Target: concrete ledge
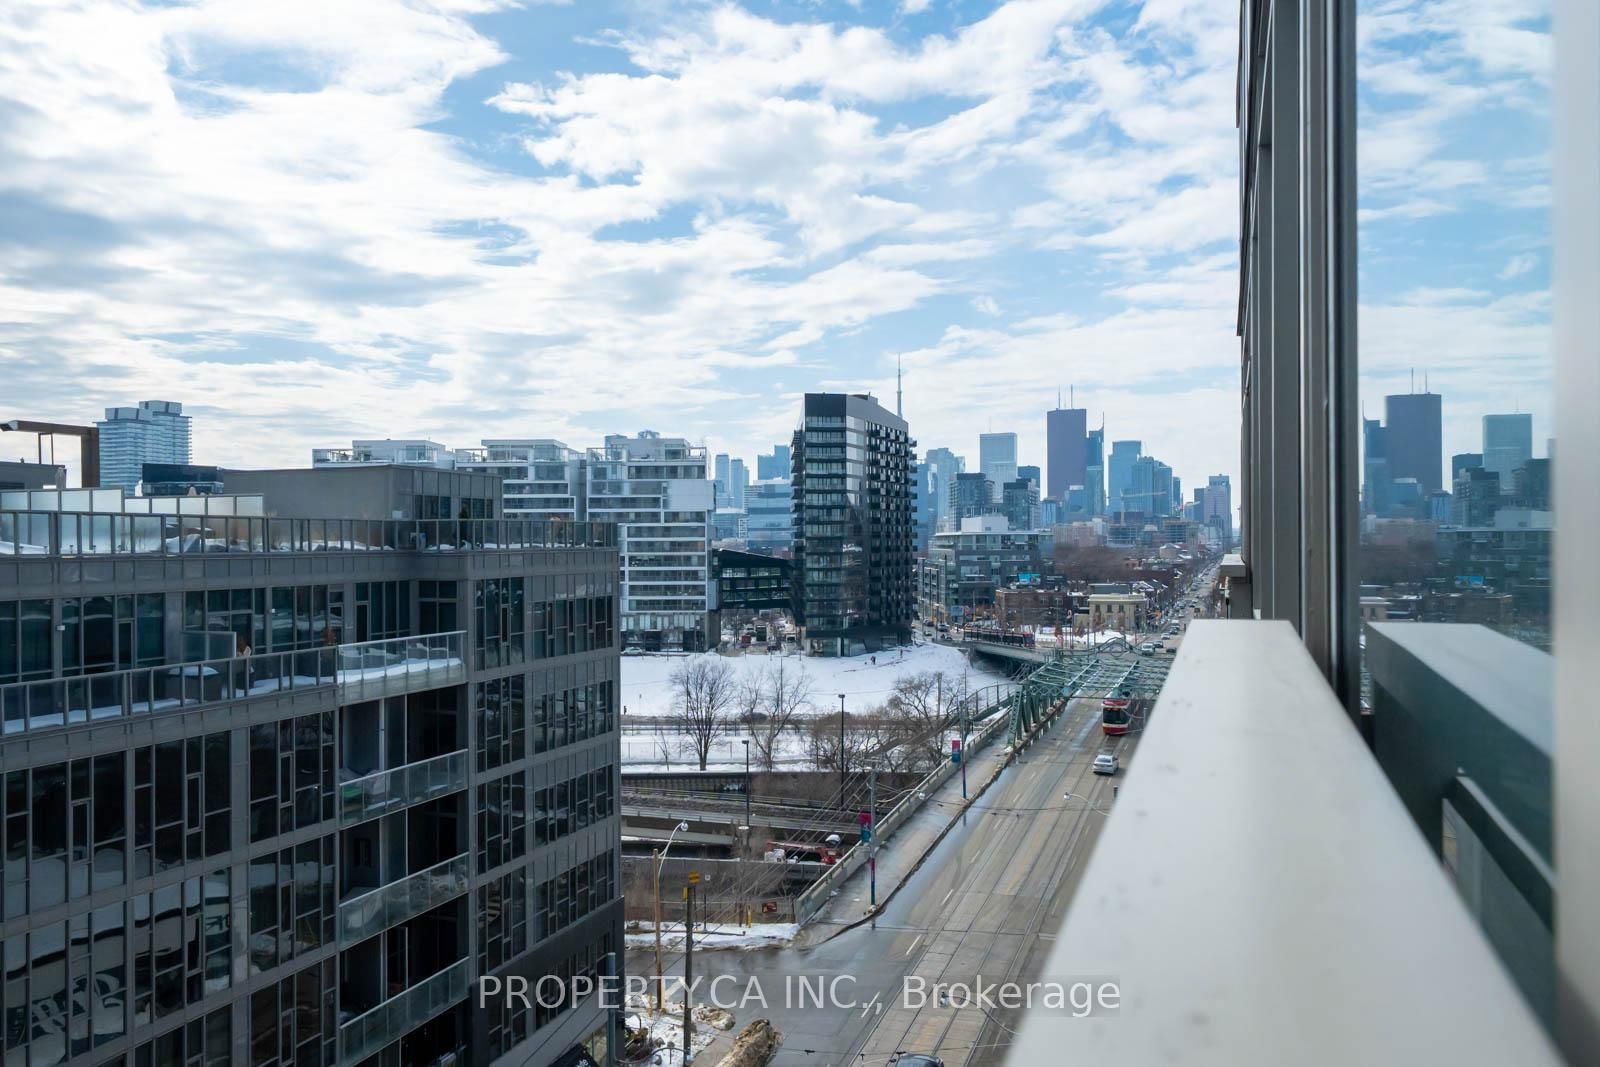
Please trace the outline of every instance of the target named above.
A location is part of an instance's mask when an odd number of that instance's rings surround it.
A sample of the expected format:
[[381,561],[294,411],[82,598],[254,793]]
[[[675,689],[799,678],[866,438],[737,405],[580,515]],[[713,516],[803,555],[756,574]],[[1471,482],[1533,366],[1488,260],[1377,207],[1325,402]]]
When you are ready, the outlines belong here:
[[1552,1064],[1560,1061],[1289,623],[1201,621],[1192,624],[1040,980],[1116,982],[1122,994],[1118,1012],[1083,1018],[1048,1007],[1026,1012],[1011,1063],[1412,1065],[1417,1063]]

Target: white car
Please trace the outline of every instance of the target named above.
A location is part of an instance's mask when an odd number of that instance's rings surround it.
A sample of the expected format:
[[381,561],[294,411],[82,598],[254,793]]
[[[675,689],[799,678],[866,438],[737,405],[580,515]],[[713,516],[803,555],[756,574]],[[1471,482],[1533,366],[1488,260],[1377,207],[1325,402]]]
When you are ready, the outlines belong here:
[[1115,775],[1119,768],[1118,757],[1113,753],[1101,753],[1095,757],[1092,767],[1093,773],[1100,775]]

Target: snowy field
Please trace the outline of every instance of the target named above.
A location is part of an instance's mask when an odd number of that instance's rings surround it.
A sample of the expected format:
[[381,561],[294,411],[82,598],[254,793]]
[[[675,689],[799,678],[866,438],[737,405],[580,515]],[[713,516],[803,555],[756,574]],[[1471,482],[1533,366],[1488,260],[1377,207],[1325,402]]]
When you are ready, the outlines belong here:
[[[715,924],[708,929],[696,924],[695,944],[696,950],[729,949],[736,950],[782,946],[792,941],[799,931],[798,923],[759,923],[744,927],[733,924]],[[655,944],[654,924],[646,922],[629,922],[626,929],[625,941],[628,946],[653,948]],[[662,945],[664,949],[678,949],[684,946],[686,935],[683,924],[663,924],[662,931]]]
[[[716,652],[696,655],[719,659],[734,666],[736,682],[762,674],[772,662],[783,658],[786,670],[802,670],[812,686],[812,714],[836,714],[839,694],[844,693],[846,710],[855,715],[881,704],[892,692],[899,677],[940,670],[952,679],[967,674],[969,688],[976,688],[1007,679],[1005,674],[969,664],[962,650],[946,645],[927,643],[874,655],[851,657],[813,657],[792,652],[782,655],[751,651],[742,655],[722,656]],[[621,657],[621,701],[626,709],[625,724],[649,717],[663,718],[672,715],[672,694],[669,678],[673,670],[694,655],[656,654]]]

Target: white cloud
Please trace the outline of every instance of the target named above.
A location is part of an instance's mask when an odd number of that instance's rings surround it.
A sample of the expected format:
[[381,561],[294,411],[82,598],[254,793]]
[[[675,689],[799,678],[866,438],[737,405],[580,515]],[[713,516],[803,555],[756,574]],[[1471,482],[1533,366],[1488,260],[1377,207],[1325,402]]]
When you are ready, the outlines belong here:
[[1502,280],[1507,280],[1522,276],[1533,270],[1539,264],[1539,257],[1532,253],[1520,253],[1509,258],[1505,265],[1496,276]]
[[[1026,441],[1057,376],[1099,390],[1117,417],[1147,419],[1158,380],[1127,373],[1164,368],[1187,390],[1230,389],[1237,361],[1228,288],[1234,203],[1230,16],[1212,5],[1148,2],[1133,30],[1114,40],[1092,22],[1104,0],[1010,0],[952,30],[913,40],[871,26],[777,21],[731,5],[624,10],[589,39],[617,50],[610,73],[562,73],[561,65],[468,96],[462,80],[493,78],[513,45],[489,37],[473,14],[521,5],[495,0],[252,3],[228,0],[143,8],[129,0],[17,0],[25,5],[0,43],[0,142],[7,190],[36,236],[0,240],[0,348],[14,396],[39,415],[81,420],[104,404],[175,392],[196,411],[198,454],[224,462],[303,462],[308,446],[375,434],[421,433],[464,446],[480,436],[540,434],[585,441],[628,426],[723,434],[746,455],[787,434],[797,393],[829,380],[854,389],[893,369],[885,351],[919,346],[927,354],[907,395],[924,443],[960,442],[980,418],[1016,419]],[[984,314],[984,331],[945,330],[941,316],[971,306]],[[939,400],[965,374],[971,403]],[[1108,302],[1063,288],[1091,277]]]

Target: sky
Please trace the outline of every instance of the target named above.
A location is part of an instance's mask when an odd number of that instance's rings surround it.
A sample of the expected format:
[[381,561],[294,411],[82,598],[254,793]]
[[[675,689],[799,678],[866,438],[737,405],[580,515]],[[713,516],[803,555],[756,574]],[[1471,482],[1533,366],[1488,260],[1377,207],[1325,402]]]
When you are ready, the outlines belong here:
[[0,28],[0,342],[8,415],[83,422],[110,405],[171,398],[195,416],[195,461],[240,466],[308,463],[310,449],[364,437],[427,437],[461,448],[487,437],[556,437],[577,448],[644,427],[753,459],[793,432],[804,391],[870,391],[893,407],[897,359],[905,370],[904,410],[921,448],[950,447],[975,462],[980,431],[1016,430],[1022,463],[1043,464],[1045,412],[1068,387],[1110,438],[1136,437],[1191,485],[1237,469],[1235,5],[1204,0],[753,0],[726,2],[439,0],[231,0],[139,4],[114,0],[11,0]]
[[[490,437],[556,437],[577,448],[647,428],[747,458],[789,439],[805,391],[871,391],[892,407],[897,360],[905,369],[905,413],[922,450],[949,446],[975,465],[980,431],[1017,431],[1021,463],[1044,464],[1045,412],[1066,389],[1111,439],[1138,438],[1191,488],[1238,469],[1236,2],[1213,0],[335,0],[9,0],[0,16],[0,357],[5,415],[79,422],[144,398],[179,400],[195,418],[195,461],[235,466],[305,465],[310,449],[370,437],[426,437],[460,448]],[[1545,0],[1361,0],[1362,395],[1369,414],[1417,368],[1446,399],[1446,452],[1464,450],[1481,410],[1521,405],[1545,434],[1548,204]]]

